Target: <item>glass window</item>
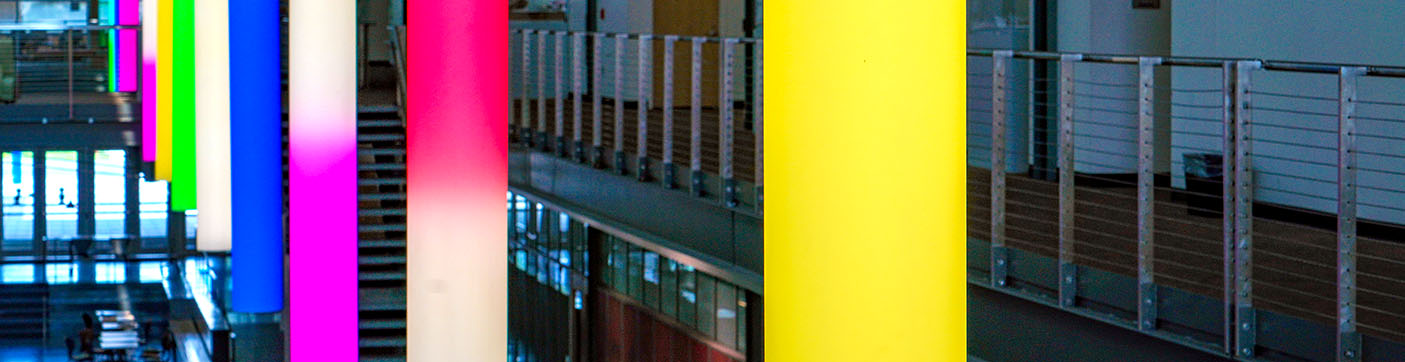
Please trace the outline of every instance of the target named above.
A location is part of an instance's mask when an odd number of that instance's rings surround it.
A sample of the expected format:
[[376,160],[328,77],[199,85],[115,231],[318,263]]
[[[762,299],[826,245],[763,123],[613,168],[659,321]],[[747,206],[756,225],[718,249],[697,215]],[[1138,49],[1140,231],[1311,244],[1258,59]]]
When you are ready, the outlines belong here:
[[614,277],[614,281],[613,286],[617,291],[624,292],[628,291],[628,264],[626,256],[627,250],[625,244],[616,238],[612,236],[610,238],[614,255],[613,259],[615,264],[612,272]]
[[125,281],[125,264],[118,262],[107,262],[103,263],[95,263],[95,272],[96,282],[101,284],[122,283]]
[[49,284],[65,284],[74,283],[76,280],[76,273],[77,271],[73,263],[50,263],[45,265],[45,271],[46,279]]
[[122,150],[103,150],[96,153],[94,166],[95,178],[94,189],[95,235],[99,240],[109,238],[117,238],[126,236],[125,223],[126,173],[126,152]]
[[685,265],[680,265],[678,279],[679,283],[678,318],[686,325],[696,327],[697,275],[693,267]]
[[6,264],[0,265],[0,283],[9,284],[21,284],[34,283],[35,279],[35,264]]
[[143,239],[143,246],[148,249],[164,249],[167,235],[168,200],[169,192],[168,183],[164,181],[141,181],[139,185],[139,206],[140,232]]
[[744,289],[738,288],[737,291],[737,346],[740,351],[746,351],[747,345],[747,310],[748,308],[746,294]]
[[628,250],[629,274],[628,295],[637,300],[642,300],[643,278],[642,274],[643,266],[643,250],[632,244],[627,244]]
[[65,252],[69,241],[75,238],[79,237],[77,225],[78,211],[78,151],[47,151],[44,164],[45,170],[45,184],[46,236],[51,254]]
[[643,251],[643,295],[642,299],[643,303],[653,309],[659,309],[660,278],[659,275],[659,255],[650,251]]
[[661,281],[660,304],[659,308],[664,314],[677,318],[677,310],[678,288],[676,279],[678,264],[670,259],[664,257],[660,275]]
[[737,310],[736,292],[734,287],[728,283],[718,281],[716,286],[717,290],[716,297],[716,308],[715,312],[716,320],[716,338],[726,346],[736,348]]
[[716,338],[715,325],[716,319],[715,304],[714,300],[716,291],[716,285],[714,279],[707,275],[702,273],[695,273],[697,276],[698,287],[696,292],[698,298],[697,305],[697,329],[707,336],[712,338]]
[[0,174],[0,193],[3,197],[3,226],[4,242],[0,249],[8,253],[33,251],[34,203],[34,187],[33,170],[34,162],[33,151],[13,151],[3,153],[3,165]]

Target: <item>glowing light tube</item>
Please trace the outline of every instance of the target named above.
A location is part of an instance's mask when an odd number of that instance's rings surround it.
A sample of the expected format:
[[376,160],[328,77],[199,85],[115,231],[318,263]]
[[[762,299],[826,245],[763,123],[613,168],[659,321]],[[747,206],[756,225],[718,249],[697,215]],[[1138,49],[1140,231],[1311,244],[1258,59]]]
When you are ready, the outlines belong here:
[[156,62],[153,66],[156,70],[156,101],[154,105],[156,118],[156,158],[154,162],[155,175],[158,180],[170,181],[172,177],[172,114],[174,62],[173,46],[174,42],[174,0],[154,0],[157,4],[157,37]]
[[230,2],[229,24],[238,24],[239,31],[231,33],[229,40],[230,74],[239,76],[231,80],[230,96],[231,114],[231,144],[239,145],[238,152],[233,152],[231,157],[233,246],[232,255],[232,304],[236,311],[247,313],[267,313],[282,310],[284,298],[283,189],[281,131],[282,108],[281,41],[280,7],[278,0],[237,0]]
[[157,109],[158,102],[157,97],[158,92],[157,73],[159,40],[158,31],[159,8],[157,0],[141,1],[141,30],[142,34],[141,81],[141,87],[142,153],[142,162],[156,162],[158,148],[157,123],[158,114]]
[[[965,2],[918,0],[863,2],[776,0],[764,3],[766,34],[764,54],[766,108],[766,206],[764,221],[765,358],[774,361],[966,361],[965,94]],[[853,48],[834,53],[834,44],[844,44]]]
[[347,0],[296,0],[290,2],[289,89],[290,120],[289,139],[289,226],[290,356],[293,361],[355,361],[358,357],[357,261],[356,86],[356,2]]
[[506,359],[507,266],[502,254],[507,250],[506,213],[502,200],[507,188],[508,50],[507,8],[490,1],[410,1],[408,5],[407,66],[407,350],[410,361],[470,360],[491,361]]
[[[136,92],[138,88],[139,61],[138,36],[138,29],[118,29],[117,34],[117,92]],[[134,26],[140,25],[140,0],[116,0],[117,14],[117,25]]]
[[195,0],[173,0],[173,30],[172,45],[173,59],[171,63],[173,68],[171,98],[171,184],[170,207],[172,211],[186,211],[196,209],[197,205],[196,192],[197,187],[196,160],[195,155],[198,151],[195,147],[195,40]]
[[232,243],[231,215],[230,62],[229,0],[199,0],[194,3],[195,32],[194,36],[195,54],[195,135],[196,185],[199,192],[195,195],[198,205],[196,246],[198,251],[230,251]]

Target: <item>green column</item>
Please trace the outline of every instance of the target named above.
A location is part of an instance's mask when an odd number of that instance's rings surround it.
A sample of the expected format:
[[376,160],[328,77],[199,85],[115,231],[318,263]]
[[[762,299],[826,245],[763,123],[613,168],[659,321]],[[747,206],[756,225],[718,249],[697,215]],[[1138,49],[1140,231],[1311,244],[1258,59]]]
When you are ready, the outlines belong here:
[[195,135],[194,38],[194,0],[175,0],[173,9],[174,25],[173,41],[172,110],[172,151],[171,155],[172,169],[170,202],[172,211],[183,211],[196,209]]

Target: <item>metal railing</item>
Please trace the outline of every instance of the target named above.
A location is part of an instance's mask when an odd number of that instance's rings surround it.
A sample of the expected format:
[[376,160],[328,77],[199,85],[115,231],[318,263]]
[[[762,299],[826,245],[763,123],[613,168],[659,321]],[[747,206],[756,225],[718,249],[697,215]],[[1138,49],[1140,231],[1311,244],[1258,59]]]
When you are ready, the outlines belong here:
[[[1278,353],[1298,358],[1352,361],[1389,359],[1405,340],[1405,208],[1398,206],[1405,198],[1405,102],[1405,68],[1229,59],[1124,56],[991,50],[968,50],[968,235],[976,248],[968,264],[982,275],[971,282],[1038,300],[1206,350],[1249,360]],[[1310,329],[1282,330],[1303,322],[1325,329],[1333,341],[1325,343]],[[1035,265],[1047,266],[1047,271],[1031,272]]]
[[[538,150],[670,188],[678,188],[737,210],[759,213],[762,208],[762,46],[760,39],[536,30],[511,31],[511,134],[513,141]],[[686,176],[678,175],[686,167]]]
[[[136,92],[119,93],[114,88],[113,69],[139,71],[140,64],[116,64],[115,52],[112,45],[118,31],[138,33],[132,39],[140,39],[140,28],[136,26],[74,26],[21,24],[0,26],[0,118],[7,122],[133,122],[138,114]],[[131,60],[139,62],[140,54],[132,54]],[[139,53],[141,49],[134,45],[130,50]]]

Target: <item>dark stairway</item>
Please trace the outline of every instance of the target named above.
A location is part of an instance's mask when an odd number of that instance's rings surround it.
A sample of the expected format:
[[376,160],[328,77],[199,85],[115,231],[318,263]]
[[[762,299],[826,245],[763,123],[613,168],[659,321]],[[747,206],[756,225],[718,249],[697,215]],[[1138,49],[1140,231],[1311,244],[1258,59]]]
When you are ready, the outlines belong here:
[[360,328],[360,343],[361,361],[405,361],[405,314],[406,238],[405,127],[394,107],[363,107],[358,117],[359,232]]
[[47,284],[17,284],[0,286],[0,317],[0,341],[7,341],[30,340],[38,341],[44,339],[45,315],[49,293]]

